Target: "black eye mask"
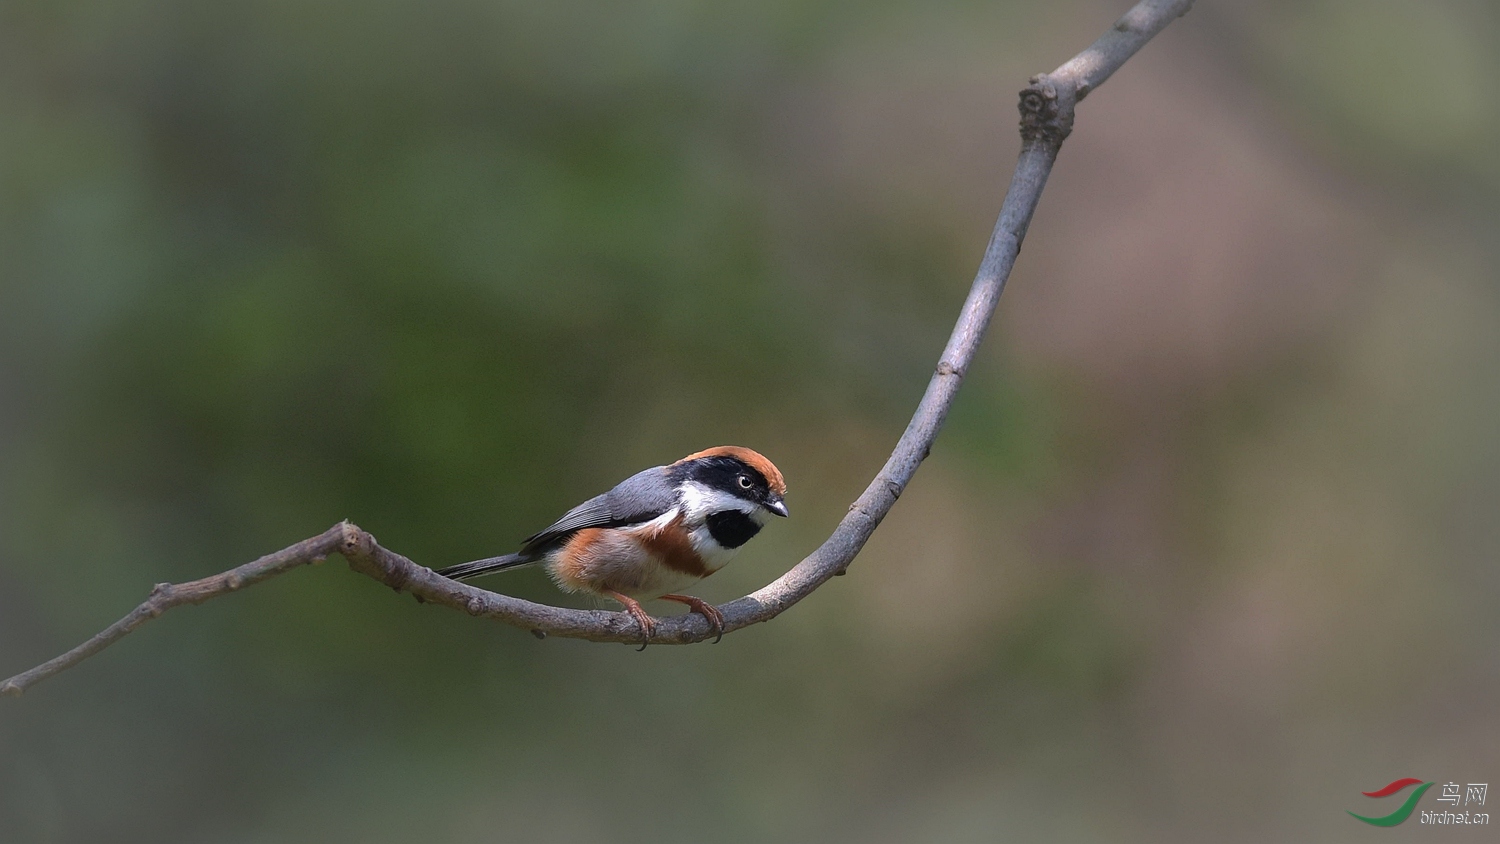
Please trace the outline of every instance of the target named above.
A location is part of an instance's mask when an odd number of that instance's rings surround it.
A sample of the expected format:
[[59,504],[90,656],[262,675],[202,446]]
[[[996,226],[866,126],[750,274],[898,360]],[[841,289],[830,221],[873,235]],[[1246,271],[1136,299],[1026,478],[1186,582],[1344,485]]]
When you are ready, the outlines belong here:
[[[684,477],[751,501],[764,501],[769,493],[767,481],[761,473],[747,465],[731,458],[713,457],[697,461],[685,467]],[[742,477],[749,478],[749,487],[742,486],[738,480]]]

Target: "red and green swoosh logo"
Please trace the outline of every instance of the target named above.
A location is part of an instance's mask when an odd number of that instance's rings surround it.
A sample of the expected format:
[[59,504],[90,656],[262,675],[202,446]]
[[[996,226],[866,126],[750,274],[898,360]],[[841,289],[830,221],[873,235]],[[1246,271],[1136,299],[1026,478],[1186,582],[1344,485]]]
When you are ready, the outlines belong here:
[[1421,797],[1434,783],[1408,777],[1396,780],[1376,791],[1362,792],[1365,796],[1373,798],[1383,798],[1397,793],[1412,785],[1421,784],[1409,796],[1400,808],[1390,814],[1379,817],[1369,817],[1350,812],[1349,814],[1359,820],[1375,826],[1389,827],[1401,824],[1411,815]]

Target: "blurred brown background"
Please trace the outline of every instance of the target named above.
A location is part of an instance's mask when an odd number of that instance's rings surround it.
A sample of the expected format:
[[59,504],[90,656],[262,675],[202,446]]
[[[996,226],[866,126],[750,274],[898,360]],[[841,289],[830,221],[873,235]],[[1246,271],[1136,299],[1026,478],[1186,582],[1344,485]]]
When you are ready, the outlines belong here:
[[[832,842],[1493,840],[1491,830],[1367,827],[1344,814],[1394,811],[1399,800],[1359,796],[1399,777],[1499,784],[1500,327],[1500,10],[1488,0],[1201,2],[1083,104],[986,344],[932,457],[852,570],[779,619],[711,645],[646,650],[548,639],[414,603],[330,563],[155,622],[98,658],[0,706],[0,840],[7,842]],[[53,656],[120,616],[157,581],[196,579],[352,519],[393,548],[435,567],[495,553],[636,469],[726,441],[764,450],[790,478],[792,512],[700,591],[721,602],[767,583],[821,541],[889,451],[926,381],[982,251],[1016,155],[1014,91],[1091,42],[1128,2],[655,2],[11,0],[0,6],[0,676]],[[482,583],[536,600],[567,602],[535,571]]]

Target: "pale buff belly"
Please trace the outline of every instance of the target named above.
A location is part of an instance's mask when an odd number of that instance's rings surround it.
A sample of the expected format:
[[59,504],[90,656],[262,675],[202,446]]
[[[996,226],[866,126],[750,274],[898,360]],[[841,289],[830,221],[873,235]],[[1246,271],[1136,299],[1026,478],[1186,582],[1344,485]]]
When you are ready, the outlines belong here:
[[657,533],[662,527],[654,525],[632,530],[608,529],[586,529],[548,558],[547,569],[558,586],[566,591],[600,593],[615,591],[640,601],[687,589],[726,563],[730,555],[716,545],[705,549],[708,554],[698,553],[696,541],[681,548],[664,542]]

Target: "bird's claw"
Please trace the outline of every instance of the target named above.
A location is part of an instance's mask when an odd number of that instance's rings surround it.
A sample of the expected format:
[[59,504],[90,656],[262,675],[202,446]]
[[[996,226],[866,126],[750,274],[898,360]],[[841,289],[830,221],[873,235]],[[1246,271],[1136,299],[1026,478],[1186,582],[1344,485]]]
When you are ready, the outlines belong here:
[[660,596],[665,600],[669,600],[687,605],[691,612],[703,616],[708,623],[711,631],[715,633],[714,645],[718,643],[722,638],[724,631],[724,619],[722,614],[717,608],[703,600],[692,596],[671,594]]
[[628,613],[634,618],[640,628],[642,635],[642,643],[638,651],[643,651],[649,643],[655,632],[656,626],[655,620],[651,617],[637,601],[621,593],[610,590],[605,592],[606,595],[623,605]]
[[641,629],[642,641],[638,651],[644,651],[655,633],[656,625],[655,620],[637,603],[628,609]]

